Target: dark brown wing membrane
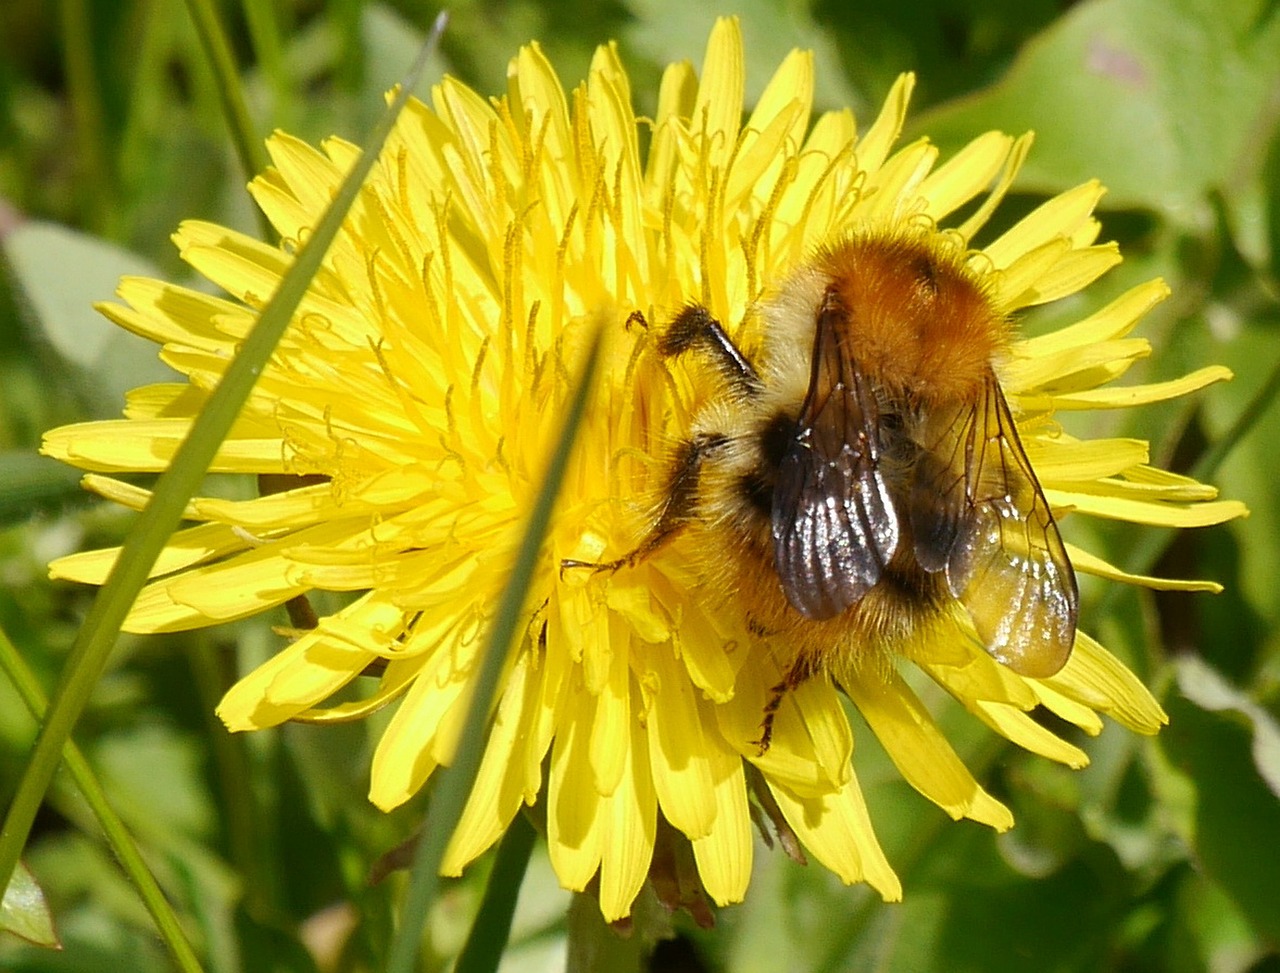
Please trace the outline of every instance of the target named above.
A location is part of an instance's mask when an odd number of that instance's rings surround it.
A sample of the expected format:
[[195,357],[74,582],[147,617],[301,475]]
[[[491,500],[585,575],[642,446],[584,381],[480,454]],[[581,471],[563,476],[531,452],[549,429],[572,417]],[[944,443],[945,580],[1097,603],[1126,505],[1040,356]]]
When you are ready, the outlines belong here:
[[1019,674],[1045,678],[1060,670],[1071,652],[1077,623],[1078,595],[1075,578],[1056,524],[1023,449],[1006,402],[994,374],[989,374],[977,402],[946,414],[931,414],[920,434],[922,453],[916,467],[909,508],[917,562],[928,572],[944,571],[950,592],[966,607],[989,654]]
[[899,527],[895,509],[878,465],[877,428],[880,421],[875,400],[841,343],[844,313],[838,308],[824,308],[817,316],[810,385],[792,436],[781,461],[772,502],[772,529],[777,572],[789,601],[800,613],[811,619],[830,619],[860,600],[878,581],[898,545]]

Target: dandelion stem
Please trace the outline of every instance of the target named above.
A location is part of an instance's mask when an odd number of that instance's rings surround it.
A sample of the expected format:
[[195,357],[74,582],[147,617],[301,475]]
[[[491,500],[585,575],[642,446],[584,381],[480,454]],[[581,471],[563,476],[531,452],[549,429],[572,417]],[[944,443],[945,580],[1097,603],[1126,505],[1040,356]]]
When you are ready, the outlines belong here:
[[536,833],[524,814],[517,814],[498,847],[495,860],[480,907],[455,967],[455,973],[489,973],[496,970],[509,939],[513,915],[526,870],[536,839]]
[[242,0],[241,7],[254,53],[267,87],[271,92],[273,107],[273,125],[292,124],[293,117],[294,87],[291,81],[289,68],[286,62],[279,18],[283,16],[282,5],[274,3],[263,3],[256,0]]
[[[639,973],[646,968],[652,945],[648,938],[633,931],[629,937],[622,937],[603,920],[597,896],[585,893],[575,893],[570,905],[568,920],[568,944],[565,969],[569,973],[594,973],[606,970],[610,973]],[[639,908],[639,899],[632,908]]]

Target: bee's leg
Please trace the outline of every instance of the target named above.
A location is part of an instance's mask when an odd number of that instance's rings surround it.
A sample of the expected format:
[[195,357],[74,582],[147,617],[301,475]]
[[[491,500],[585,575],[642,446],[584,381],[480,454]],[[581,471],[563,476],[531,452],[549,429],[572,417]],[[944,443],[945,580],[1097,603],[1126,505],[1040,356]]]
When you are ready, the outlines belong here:
[[789,688],[787,682],[783,681],[774,686],[770,691],[771,695],[764,708],[762,721],[760,727],[760,737],[751,743],[757,747],[757,755],[762,756],[767,752],[771,744],[773,726],[777,712]]
[[728,443],[726,436],[712,434],[703,434],[683,443],[673,462],[665,497],[658,519],[649,533],[634,550],[616,560],[605,562],[589,562],[567,559],[561,561],[561,570],[568,568],[589,568],[599,571],[615,571],[625,566],[633,566],[649,557],[674,537],[695,518],[701,467],[706,456]]
[[688,304],[674,319],[659,339],[658,348],[661,354],[667,357],[677,356],[697,347],[708,352],[728,381],[745,395],[755,395],[762,387],[759,375],[754,367],[734,344],[720,323],[702,305]]
[[770,748],[774,722],[778,711],[787,694],[813,675],[813,666],[809,660],[801,656],[788,670],[782,681],[770,689],[770,696],[765,705],[760,729],[761,733],[760,738],[752,743],[758,748],[758,755],[763,755]]

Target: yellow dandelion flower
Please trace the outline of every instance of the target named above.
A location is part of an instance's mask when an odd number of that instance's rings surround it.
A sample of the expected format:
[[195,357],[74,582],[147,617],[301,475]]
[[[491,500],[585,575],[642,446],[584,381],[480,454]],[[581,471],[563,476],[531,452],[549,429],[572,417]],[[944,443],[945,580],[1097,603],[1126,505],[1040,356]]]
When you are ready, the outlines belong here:
[[[1027,460],[1040,538],[1067,512],[1174,527],[1216,523],[1243,513],[1202,484],[1152,468],[1142,441],[1072,439],[1053,420],[1060,411],[1128,407],[1188,393],[1228,376],[1211,367],[1170,383],[1121,387],[1111,384],[1150,349],[1129,332],[1166,291],[1158,280],[1134,289],[1088,319],[1044,337],[1018,341],[1006,328],[1016,311],[1078,292],[1121,259],[1091,214],[1103,190],[1092,182],[1052,199],[983,247],[973,243],[1013,181],[1031,140],[988,132],[946,161],[924,140],[895,149],[913,82],[904,75],[862,135],[846,110],[811,118],[813,57],[793,52],[743,121],[743,49],[737,22],[722,19],[711,33],[701,78],[685,63],[667,68],[652,121],[634,116],[628,79],[613,45],[598,50],[586,81],[568,94],[536,44],[511,61],[506,96],[489,101],[449,78],[433,89],[431,106],[411,101],[325,263],[212,467],[216,472],[285,476],[288,489],[250,500],[195,498],[125,624],[131,632],[169,632],[248,617],[312,591],[345,592],[349,600],[232,687],[218,711],[232,730],[356,717],[395,705],[372,760],[370,800],[386,810],[407,801],[455,751],[478,652],[537,488],[592,321],[609,321],[602,365],[527,609],[527,634],[507,662],[478,779],[446,858],[454,874],[491,846],[523,806],[543,802],[550,859],[563,886],[580,891],[595,880],[604,917],[625,917],[646,878],[675,852],[691,854],[708,896],[720,904],[742,900],[751,874],[753,805],[847,883],[866,881],[889,901],[902,889],[877,841],[851,760],[854,735],[836,692],[849,695],[908,782],[951,815],[1007,829],[1012,815],[967,772],[901,671],[916,666],[995,731],[1024,748],[1078,768],[1087,756],[1029,715],[1039,706],[1094,734],[1104,713],[1137,733],[1155,733],[1166,717],[1138,680],[1097,642],[1080,632],[1064,666],[1025,664],[1039,650],[1026,644],[1003,661],[970,620],[991,612],[973,597],[893,641],[893,627],[848,637],[791,682],[798,654],[815,651],[801,624],[761,625],[746,598],[779,590],[777,571],[749,586],[733,564],[731,511],[697,509],[689,457],[699,429],[732,422],[733,383],[779,370],[788,352],[768,331],[772,314],[806,288],[803,268],[848,240],[895,240],[973,298],[991,319],[989,403],[1007,403],[997,438]],[[162,358],[189,380],[135,390],[123,418],[50,431],[43,451],[89,471],[87,488],[136,508],[148,494],[110,475],[163,470],[290,261],[290,242],[305,239],[358,150],[335,138],[318,150],[280,133],[268,142],[273,164],[251,191],[287,243],[279,249],[209,223],[184,223],[175,238],[184,260],[231,296],[222,298],[151,280],[125,279],[108,317],[163,346]],[[55,577],[100,584],[117,553],[107,549],[55,561]],[[1094,555],[1066,544],[1073,569],[1121,581],[1204,589],[1213,585],[1132,577]],[[678,354],[668,325],[682,317],[701,328],[685,344],[724,339],[717,353]],[[1074,633],[1074,583],[1069,601],[1034,618],[1067,618]]]

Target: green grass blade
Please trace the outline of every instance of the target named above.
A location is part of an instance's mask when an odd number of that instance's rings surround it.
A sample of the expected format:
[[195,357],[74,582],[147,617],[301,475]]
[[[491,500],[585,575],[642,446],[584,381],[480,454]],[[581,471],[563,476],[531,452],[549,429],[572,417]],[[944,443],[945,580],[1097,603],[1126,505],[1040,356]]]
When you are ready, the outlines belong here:
[[114,161],[108,153],[101,87],[95,64],[94,35],[90,4],[85,0],[61,0],[58,10],[65,69],[72,115],[75,125],[79,175],[84,211],[90,215],[91,225],[98,233],[110,236],[117,211]]
[[[219,100],[235,151],[245,175],[246,182],[266,167],[268,162],[262,138],[256,130],[243,97],[230,44],[212,0],[187,0],[187,7],[214,78]],[[262,212],[258,210],[258,218],[264,239],[274,239],[274,230]]]
[[281,12],[277,3],[258,0],[242,0],[240,5],[255,59],[271,97],[275,124],[285,124],[294,117],[293,105],[296,95],[290,78],[280,26]]

